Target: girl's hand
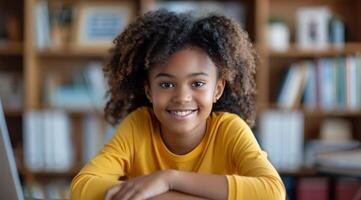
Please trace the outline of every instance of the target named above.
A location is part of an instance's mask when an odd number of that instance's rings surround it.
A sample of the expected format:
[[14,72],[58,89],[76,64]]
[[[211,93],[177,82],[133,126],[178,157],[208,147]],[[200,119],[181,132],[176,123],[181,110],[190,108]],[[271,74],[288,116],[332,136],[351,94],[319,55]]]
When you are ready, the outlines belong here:
[[170,183],[171,176],[171,172],[167,170],[165,171],[160,171],[153,173],[149,175],[137,177],[124,182],[118,185],[116,185],[107,190],[105,197],[105,200],[141,200],[150,198],[161,194],[166,192],[170,190],[171,186],[171,181]]

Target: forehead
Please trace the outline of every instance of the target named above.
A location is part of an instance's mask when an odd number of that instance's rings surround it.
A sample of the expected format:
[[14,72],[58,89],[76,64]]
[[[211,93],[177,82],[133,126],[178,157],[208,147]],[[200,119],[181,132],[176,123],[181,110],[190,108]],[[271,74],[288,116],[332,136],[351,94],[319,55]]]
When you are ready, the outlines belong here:
[[165,64],[153,67],[150,71],[150,76],[155,77],[159,73],[167,73],[171,74],[175,76],[185,76],[189,74],[203,72],[208,74],[211,76],[216,73],[216,66],[210,58],[204,51],[199,48],[195,47],[187,47],[176,52],[170,56],[168,60]]

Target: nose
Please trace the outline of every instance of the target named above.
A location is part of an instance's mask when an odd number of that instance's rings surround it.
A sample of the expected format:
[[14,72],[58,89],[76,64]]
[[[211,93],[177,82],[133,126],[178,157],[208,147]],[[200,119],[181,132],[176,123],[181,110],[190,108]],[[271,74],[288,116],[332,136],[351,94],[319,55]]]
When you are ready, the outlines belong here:
[[192,90],[186,86],[177,86],[173,97],[173,101],[180,104],[183,104],[191,102],[192,98]]

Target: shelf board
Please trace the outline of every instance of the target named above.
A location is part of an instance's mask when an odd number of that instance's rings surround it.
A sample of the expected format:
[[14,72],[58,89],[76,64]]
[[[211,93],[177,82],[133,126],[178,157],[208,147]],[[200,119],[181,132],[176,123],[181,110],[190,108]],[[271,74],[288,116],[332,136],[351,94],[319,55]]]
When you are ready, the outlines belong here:
[[69,114],[72,115],[79,115],[94,114],[103,115],[104,111],[103,112],[103,108],[94,108],[96,107],[88,108],[74,108],[60,107],[44,105],[40,108],[50,110],[60,110],[64,111]]
[[61,172],[31,172],[32,174],[33,175],[37,177],[75,177],[78,173],[80,170],[80,169],[77,171]]
[[[89,108],[80,109],[76,109],[57,107],[52,107],[46,106],[48,107],[43,107],[43,109],[54,110],[62,110],[69,114],[74,115],[81,115],[92,114],[96,114],[103,115],[103,109]],[[18,109],[6,109],[5,107],[4,112],[5,116],[15,117],[18,116],[22,116],[24,110],[20,108]]]
[[360,178],[361,176],[361,169],[353,168],[355,169],[340,168],[329,166],[318,166],[317,168],[320,173],[322,174],[334,176],[343,176],[356,177]]
[[328,48],[324,50],[303,50],[298,48],[296,44],[292,44],[288,50],[283,52],[280,52],[272,50],[268,51],[271,58],[297,58],[310,57],[312,58],[317,57],[338,56],[348,54],[361,52],[361,43],[347,43],[343,46],[345,47],[337,48],[331,46]]
[[69,114],[74,115],[81,115],[79,116],[84,115],[91,114],[95,115],[99,115],[103,116],[103,110],[90,109],[86,110],[82,110],[78,109],[80,110],[68,109],[62,109]]
[[6,109],[5,107],[4,112],[5,116],[14,117],[21,116],[23,113],[23,109],[19,108],[20,109]]
[[23,54],[22,43],[20,42],[10,42],[6,41],[4,42],[0,42],[0,56],[19,56]]
[[17,169],[20,174],[29,175],[31,175],[37,177],[72,177],[79,173],[79,172],[81,169],[81,167],[77,166],[75,166],[67,171],[60,172],[52,171],[32,171],[25,166],[24,164],[19,164],[21,165],[18,165]]
[[27,175],[26,174],[30,175],[30,174],[35,177],[74,177],[79,173],[80,169],[74,169],[64,172],[56,172],[46,171],[40,172],[42,171],[36,172],[34,172],[26,170],[22,168],[18,168],[19,173]]
[[357,177],[361,177],[361,170],[359,169],[347,169],[328,167],[324,167],[318,166],[314,168],[302,168],[296,171],[285,171],[279,170],[280,177],[281,176],[304,177],[327,176],[346,176]]
[[66,48],[62,48],[60,49],[47,49],[39,50],[37,53],[38,56],[42,58],[105,58],[109,56],[109,49],[103,48],[90,48],[86,49]]
[[345,109],[338,109],[330,110],[316,109],[310,110],[312,109],[302,107],[298,108],[289,109],[285,108],[281,108],[274,103],[273,103],[267,108],[272,110],[287,111],[292,111],[299,110],[303,112],[306,116],[330,116],[349,117],[361,117],[361,109],[357,110]]
[[302,168],[296,171],[284,171],[280,170],[279,172],[281,176],[303,176],[301,177],[306,176],[315,176],[317,174],[317,170],[316,169],[308,168]]
[[361,117],[361,111],[359,110],[332,110],[328,111],[322,110],[305,110],[305,109],[302,111],[306,114],[304,115],[313,116],[323,116],[348,117]]

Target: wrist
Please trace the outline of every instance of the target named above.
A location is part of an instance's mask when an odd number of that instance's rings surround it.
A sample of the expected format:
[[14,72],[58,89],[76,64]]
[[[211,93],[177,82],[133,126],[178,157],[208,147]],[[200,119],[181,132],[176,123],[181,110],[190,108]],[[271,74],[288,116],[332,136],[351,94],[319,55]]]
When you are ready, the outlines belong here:
[[174,190],[176,184],[179,171],[175,170],[165,170],[164,173],[165,180],[168,185],[169,189],[170,190]]

